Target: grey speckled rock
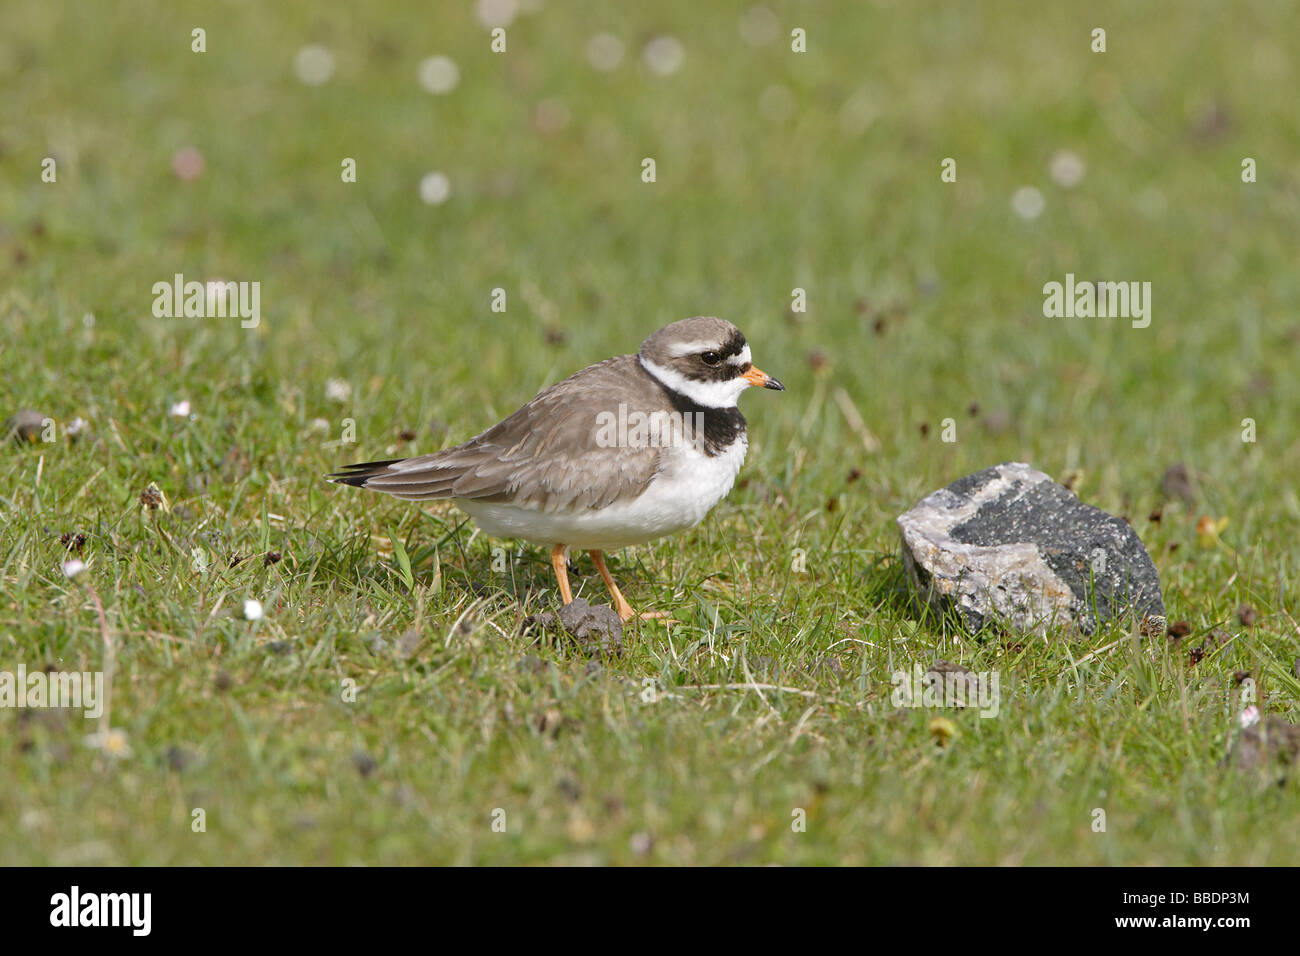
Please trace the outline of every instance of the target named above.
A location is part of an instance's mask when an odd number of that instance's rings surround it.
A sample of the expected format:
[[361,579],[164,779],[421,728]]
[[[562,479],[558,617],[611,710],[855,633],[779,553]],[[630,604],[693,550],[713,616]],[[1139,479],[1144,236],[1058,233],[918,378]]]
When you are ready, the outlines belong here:
[[1041,634],[1053,627],[1074,626],[1087,635],[1094,632],[1099,622],[1132,615],[1152,629],[1163,626],[1164,611],[1157,572],[1138,536],[1123,520],[1083,503],[1047,475],[1021,463],[1004,463],[967,476],[931,494],[898,519],[905,565],[919,599],[941,615],[955,608],[967,628],[974,632],[995,621],[1014,630]]

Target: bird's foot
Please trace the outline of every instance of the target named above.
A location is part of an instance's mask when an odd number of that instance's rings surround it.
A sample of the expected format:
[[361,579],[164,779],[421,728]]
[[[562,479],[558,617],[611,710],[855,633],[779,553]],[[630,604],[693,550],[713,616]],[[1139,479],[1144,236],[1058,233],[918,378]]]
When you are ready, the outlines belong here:
[[636,612],[627,602],[622,602],[615,607],[622,621],[626,622],[634,618],[641,620],[659,620],[666,624],[675,624],[680,622],[673,618],[669,612],[661,611],[650,611]]

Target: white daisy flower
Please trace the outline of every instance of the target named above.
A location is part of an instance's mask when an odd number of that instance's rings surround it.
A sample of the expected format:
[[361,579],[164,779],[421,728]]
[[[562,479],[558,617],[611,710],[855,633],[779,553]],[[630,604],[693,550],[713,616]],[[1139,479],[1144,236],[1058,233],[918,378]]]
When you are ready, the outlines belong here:
[[622,41],[616,36],[606,33],[598,33],[589,39],[586,46],[586,56],[589,63],[593,68],[602,72],[609,72],[618,67],[624,57],[624,47]]
[[125,732],[120,729],[112,728],[86,736],[86,743],[108,756],[116,759],[129,757],[133,754]]
[[349,382],[343,379],[337,378],[332,378],[326,382],[326,397],[331,400],[338,403],[343,404],[350,400],[352,392],[352,388]]
[[427,174],[421,179],[419,190],[422,201],[430,205],[438,205],[446,201],[450,197],[451,187],[449,179],[444,173],[435,171]]
[[662,35],[649,40],[643,51],[643,59],[652,72],[660,76],[668,76],[678,71],[683,63],[685,53],[683,45],[674,36]]
[[1023,186],[1014,192],[1011,199],[1011,205],[1014,213],[1021,218],[1027,220],[1034,220],[1041,215],[1045,207],[1045,200],[1042,194],[1037,188],[1030,186]]
[[1083,180],[1086,170],[1086,166],[1083,160],[1078,154],[1068,150],[1060,150],[1052,158],[1049,165],[1049,172],[1052,179],[1056,184],[1064,188],[1072,188],[1076,186]]
[[455,89],[459,81],[459,69],[454,60],[441,54],[425,58],[419,65],[418,74],[419,83],[423,89],[432,94],[446,94]]
[[476,16],[481,25],[488,29],[510,26],[518,14],[518,5],[517,0],[477,0],[475,7]]
[[328,81],[335,71],[335,59],[332,53],[324,47],[316,44],[302,46],[294,57],[294,71],[300,81],[309,86],[318,86]]

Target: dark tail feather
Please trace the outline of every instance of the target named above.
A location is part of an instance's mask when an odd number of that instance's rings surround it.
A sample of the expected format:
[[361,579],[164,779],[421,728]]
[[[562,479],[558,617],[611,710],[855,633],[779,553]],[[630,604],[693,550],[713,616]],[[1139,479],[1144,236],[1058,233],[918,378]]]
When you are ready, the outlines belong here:
[[364,487],[366,482],[385,473],[390,466],[406,459],[393,459],[391,460],[358,463],[346,466],[343,471],[327,475],[328,480],[338,483],[358,487]]

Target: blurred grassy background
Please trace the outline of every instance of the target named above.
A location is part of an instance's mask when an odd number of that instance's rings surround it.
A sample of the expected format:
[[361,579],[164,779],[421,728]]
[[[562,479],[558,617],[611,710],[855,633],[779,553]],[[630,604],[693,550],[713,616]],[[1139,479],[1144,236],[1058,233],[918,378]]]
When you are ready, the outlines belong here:
[[[109,6],[9,0],[0,41],[0,418],[22,408],[91,422],[89,439],[3,452],[0,663],[98,662],[98,637],[84,592],[59,577],[60,532],[88,531],[91,573],[123,642],[117,704],[136,756],[113,767],[75,746],[78,727],[0,712],[24,747],[0,747],[0,832],[24,819],[45,841],[7,842],[0,861],[174,862],[516,860],[1047,862],[1295,861],[1296,837],[1266,845],[1224,835],[1273,830],[1278,810],[1214,769],[1231,717],[1218,702],[1233,671],[1252,670],[1271,709],[1294,714],[1295,602],[1300,331],[1295,4],[1285,2],[1079,5],[865,3],[661,4],[653,11],[535,1],[508,18],[506,54],[491,53],[482,4],[305,5],[149,3]],[[548,384],[676,319],[705,312],[735,320],[788,393],[747,397],[752,446],[741,485],[700,530],[636,552],[628,596],[697,615],[680,630],[645,629],[628,659],[596,678],[559,653],[554,679],[504,677],[527,652],[510,592],[549,607],[544,560],[526,552],[517,581],[475,614],[504,633],[461,642],[449,635],[488,575],[489,543],[403,506],[324,485],[318,476],[346,462],[426,451],[473,435]],[[1003,459],[1025,460],[1074,485],[1084,500],[1130,518],[1158,561],[1172,617],[1191,620],[1195,644],[1252,603],[1261,622],[1190,672],[1180,644],[1103,664],[1100,694],[1069,664],[1087,648],[1025,656],[914,628],[886,599],[896,585],[894,517],[934,486]],[[845,673],[804,675],[829,698],[867,701],[894,665],[945,655],[1017,673],[1028,697],[999,721],[975,722],[964,758],[935,761],[923,719],[826,705],[801,722],[809,698],[695,697],[646,729],[634,712],[641,681],[726,683],[759,656],[793,666],[835,651]],[[1043,318],[1042,285],[1070,274],[1153,283],[1153,321]],[[151,285],[174,275],[261,282],[262,321],[153,318]],[[537,827],[507,846],[477,832],[488,809],[525,792]],[[1104,789],[1132,796],[1125,835],[1093,840],[1086,815]],[[370,638],[424,628],[435,651],[393,671]],[[326,701],[339,678],[379,669],[366,718]],[[702,822],[687,780],[719,804],[761,784],[773,803]],[[225,801],[228,832],[204,843],[187,829],[196,791]],[[427,558],[414,596],[393,575],[389,524]],[[778,838],[801,787],[826,804],[816,833]],[[419,63],[436,53],[456,61],[460,84],[444,96],[420,88]],[[333,75],[314,87],[295,76],[295,56],[310,43],[331,51]],[[1197,476],[1195,502],[1164,502],[1160,476],[1181,461]],[[591,66],[586,47],[599,32],[619,38],[625,55],[608,73]],[[660,76],[645,59],[656,36],[681,43],[680,68]],[[262,631],[225,618],[249,594],[268,604]],[[1049,174],[1061,150],[1078,155],[1087,172],[1069,189]],[[217,559],[260,557],[203,577],[187,566],[194,546]],[[544,715],[571,711],[587,731],[559,744]],[[591,781],[582,798],[552,806],[555,775]],[[422,203],[419,182],[431,170],[449,177],[447,202]],[[1042,215],[1026,220],[1010,204],[1022,186],[1042,192]],[[182,148],[202,153],[203,174],[185,182],[171,168]],[[1134,767],[1122,743],[1148,722],[1150,759]],[[1222,541],[1197,546],[1200,516],[1229,518]],[[136,496],[153,481],[172,510],[142,513]],[[379,753],[379,773],[350,768],[353,753]],[[808,550],[809,576],[789,573],[793,547]],[[630,838],[655,831],[659,849],[636,853]],[[356,445],[337,445],[343,418],[356,420]],[[789,313],[792,288],[807,290],[808,313]],[[57,158],[58,183],[40,182],[44,157]],[[790,52],[792,28],[807,30],[808,53]],[[340,182],[342,158],[357,159],[357,183]],[[1245,156],[1258,161],[1259,182],[1240,181]],[[217,672],[233,678],[236,699],[211,686]],[[640,181],[642,158],[657,160],[657,183]],[[1256,420],[1259,443],[1241,442],[1242,419]],[[1107,53],[1089,51],[1096,26],[1107,29]],[[957,182],[939,181],[944,157],[957,160]],[[190,52],[193,28],[205,28],[207,53]],[[489,311],[494,287],[508,294],[505,314]],[[326,391],[335,378],[352,386],[344,403]],[[957,442],[938,440],[944,418],[956,420]],[[178,400],[190,401],[194,421],[167,414]],[[607,791],[631,809],[601,815]],[[916,807],[944,822],[916,828]],[[853,426],[851,403],[879,444]]]

